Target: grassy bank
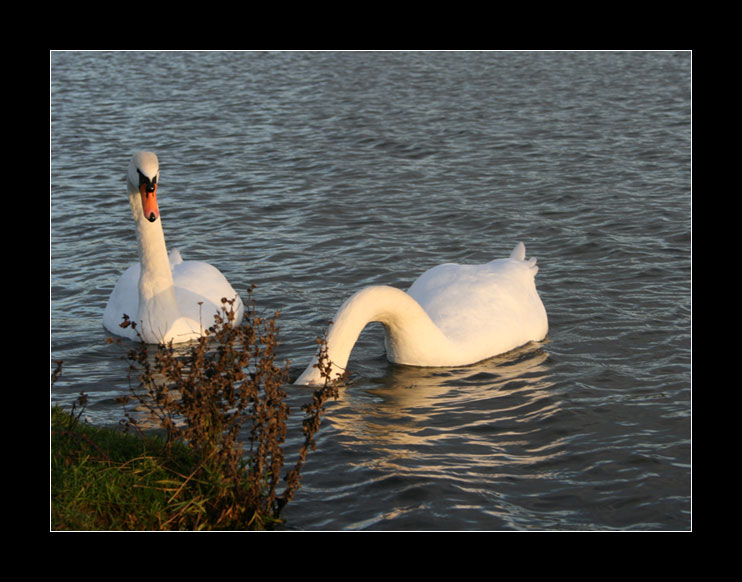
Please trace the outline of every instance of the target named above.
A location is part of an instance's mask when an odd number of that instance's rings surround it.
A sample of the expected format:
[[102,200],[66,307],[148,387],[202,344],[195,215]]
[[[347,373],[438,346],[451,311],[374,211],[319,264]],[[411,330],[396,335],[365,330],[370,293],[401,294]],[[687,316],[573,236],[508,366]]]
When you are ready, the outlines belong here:
[[[199,524],[208,527],[209,517],[205,501],[209,491],[200,489],[203,484],[188,478],[199,464],[187,446],[166,446],[163,440],[155,437],[144,438],[135,434],[126,434],[119,430],[93,427],[82,422],[70,413],[55,406],[52,410],[51,454],[51,530],[151,530],[198,529]],[[199,511],[204,514],[200,520],[194,513]]]
[[[311,400],[303,406],[303,439],[295,466],[284,469],[284,450],[289,412],[284,389],[288,379],[287,366],[279,367],[274,360],[278,341],[277,317],[258,317],[251,299],[242,324],[234,327],[230,303],[225,301],[224,313],[217,314],[207,336],[183,350],[170,345],[148,346],[142,343],[129,353],[131,394],[121,403],[135,406],[126,412],[121,430],[89,426],[83,420],[85,395],[70,412],[52,408],[51,447],[51,530],[254,530],[274,528],[281,524],[281,513],[301,485],[300,473],[309,452],[315,448],[315,438],[327,399],[337,396],[337,387],[329,383],[312,393]],[[52,378],[52,385],[61,370],[61,361]]]

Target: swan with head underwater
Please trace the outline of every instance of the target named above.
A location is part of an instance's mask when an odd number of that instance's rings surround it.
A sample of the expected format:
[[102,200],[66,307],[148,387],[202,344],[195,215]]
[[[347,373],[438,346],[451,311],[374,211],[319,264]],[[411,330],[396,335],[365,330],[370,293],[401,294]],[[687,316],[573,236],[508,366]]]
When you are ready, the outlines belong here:
[[[407,292],[388,286],[371,286],[360,290],[343,303],[329,327],[326,338],[326,357],[332,366],[331,377],[342,375],[346,366],[352,349],[364,327],[370,322],[380,322],[384,327],[387,358],[393,363],[424,367],[452,367],[469,365],[545,338],[548,331],[547,314],[535,286],[536,258],[525,260],[525,245],[518,243],[508,258],[495,260],[481,265],[442,264],[429,270],[416,280]],[[324,380],[317,366],[316,356],[294,384],[322,384]]]
[[[136,152],[132,158],[127,172],[127,191],[136,226],[139,260],[124,272],[112,291],[104,312],[103,325],[111,333],[147,343],[180,343],[198,338],[213,322],[213,316],[224,308],[222,299],[233,300],[234,325],[239,324],[243,316],[244,306],[239,296],[219,270],[206,263],[195,261],[184,261],[176,249],[168,255],[157,200],[157,191],[159,180],[159,165],[157,156],[150,152]],[[121,326],[124,314],[136,323],[136,329]]]

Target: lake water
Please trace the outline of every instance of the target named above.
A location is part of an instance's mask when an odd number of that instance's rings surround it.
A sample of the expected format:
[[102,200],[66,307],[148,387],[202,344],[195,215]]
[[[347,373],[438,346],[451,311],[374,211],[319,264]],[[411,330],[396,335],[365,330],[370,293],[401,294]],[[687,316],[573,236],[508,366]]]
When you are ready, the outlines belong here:
[[[420,52],[236,52],[56,52],[51,54],[50,360],[64,359],[64,374],[51,391],[51,400],[67,407],[82,390],[89,395],[88,417],[97,424],[115,423],[124,415],[114,399],[128,390],[127,344],[109,344],[101,320],[108,295],[125,267],[137,259],[134,227],[123,179],[132,151],[145,148],[160,155],[159,201],[167,242],[187,258],[215,264],[241,293],[254,283],[259,311],[281,310],[282,353],[298,376],[315,350],[314,342],[345,298],[367,284],[384,284],[407,288],[425,269],[444,262],[479,263],[506,256],[519,240],[538,261],[537,286],[550,318],[547,340],[468,368],[420,369],[390,365],[385,359],[381,326],[368,326],[351,357],[352,381],[331,404],[297,496],[284,512],[289,530],[687,530],[691,529],[691,53],[662,52]],[[297,411],[308,389],[289,386],[289,398]]]

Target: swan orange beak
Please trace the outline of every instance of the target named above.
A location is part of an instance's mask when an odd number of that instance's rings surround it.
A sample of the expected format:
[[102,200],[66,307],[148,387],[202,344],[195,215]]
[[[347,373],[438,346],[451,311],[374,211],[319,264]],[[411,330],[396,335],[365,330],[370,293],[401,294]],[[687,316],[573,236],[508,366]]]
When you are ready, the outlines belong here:
[[155,184],[149,187],[145,184],[140,185],[140,193],[144,215],[150,222],[154,222],[159,216],[159,211],[156,196],[157,185]]

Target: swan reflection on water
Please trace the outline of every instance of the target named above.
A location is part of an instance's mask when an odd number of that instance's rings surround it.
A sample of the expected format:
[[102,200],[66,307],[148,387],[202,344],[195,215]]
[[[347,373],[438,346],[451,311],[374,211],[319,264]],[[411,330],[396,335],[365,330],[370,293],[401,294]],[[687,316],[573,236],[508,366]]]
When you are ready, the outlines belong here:
[[546,420],[560,410],[561,402],[550,378],[549,355],[541,342],[533,342],[523,347],[470,366],[453,368],[425,368],[389,364],[385,374],[377,378],[365,378],[340,387],[337,405],[333,405],[324,419],[339,433],[338,438],[346,437],[378,446],[431,445],[435,440],[455,438],[463,426],[471,447],[481,437],[488,447],[493,445],[491,434],[506,432],[510,440],[534,419]]

